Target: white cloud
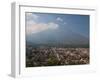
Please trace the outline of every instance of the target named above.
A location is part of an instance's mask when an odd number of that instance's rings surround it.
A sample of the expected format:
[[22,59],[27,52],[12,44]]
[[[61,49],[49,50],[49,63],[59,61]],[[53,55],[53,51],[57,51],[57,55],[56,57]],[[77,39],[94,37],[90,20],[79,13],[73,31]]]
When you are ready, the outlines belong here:
[[36,23],[34,20],[28,20],[30,21],[26,21],[26,26],[30,26]]
[[62,23],[63,19],[59,17],[58,16],[56,20],[59,21],[61,21]]
[[58,28],[59,26],[59,25],[53,22],[45,23],[37,23],[37,21],[35,20],[39,19],[39,16],[33,13],[27,13],[26,16],[26,21],[27,19],[26,24],[26,34],[28,35],[37,33],[47,30],[54,30]]
[[31,13],[26,13],[26,18],[28,21],[31,20],[36,20],[40,17],[36,15],[37,14]]
[[47,24],[45,23],[33,23],[30,25],[26,26],[26,34],[28,35],[41,32],[47,30],[54,30],[58,28],[60,26],[58,24],[52,22],[48,23]]

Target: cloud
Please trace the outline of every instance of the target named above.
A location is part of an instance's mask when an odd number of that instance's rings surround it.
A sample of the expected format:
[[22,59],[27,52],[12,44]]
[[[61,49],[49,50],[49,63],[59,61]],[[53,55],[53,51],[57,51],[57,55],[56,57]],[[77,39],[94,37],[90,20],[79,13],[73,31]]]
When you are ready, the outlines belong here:
[[58,28],[59,26],[59,25],[53,22],[49,22],[51,23],[33,23],[30,25],[26,26],[26,34],[28,35],[37,33],[47,30],[54,30]]
[[36,23],[34,20],[28,20],[30,21],[26,21],[26,26],[31,26]]
[[26,19],[27,21],[31,20],[35,20],[34,21],[38,19],[40,17],[33,13],[26,13]]
[[34,34],[47,30],[54,30],[58,28],[59,26],[59,25],[53,22],[44,23],[40,23],[36,21],[39,19],[39,16],[33,13],[26,13],[26,35]]
[[56,20],[62,22],[63,20],[63,19],[59,17],[58,16]]

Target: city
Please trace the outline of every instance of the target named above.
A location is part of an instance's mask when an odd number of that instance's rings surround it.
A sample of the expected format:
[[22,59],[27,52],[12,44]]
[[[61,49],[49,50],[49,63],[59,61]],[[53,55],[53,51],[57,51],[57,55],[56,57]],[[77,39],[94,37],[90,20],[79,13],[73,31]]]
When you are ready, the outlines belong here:
[[43,66],[50,66],[65,65],[76,65],[85,64],[89,64],[89,48],[58,48],[54,47],[48,48],[43,47],[37,48],[33,48],[28,46],[26,49],[26,67],[30,67]]

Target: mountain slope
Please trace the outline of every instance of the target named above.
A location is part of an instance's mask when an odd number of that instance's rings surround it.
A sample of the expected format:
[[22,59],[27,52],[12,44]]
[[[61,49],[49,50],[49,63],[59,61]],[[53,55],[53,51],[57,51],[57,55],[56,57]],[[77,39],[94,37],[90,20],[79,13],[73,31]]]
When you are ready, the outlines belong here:
[[27,43],[43,44],[56,45],[60,44],[65,45],[88,45],[89,43],[89,39],[86,37],[76,32],[74,32],[69,29],[67,30],[62,29],[60,30],[49,30],[42,32],[30,35],[31,36],[26,36]]

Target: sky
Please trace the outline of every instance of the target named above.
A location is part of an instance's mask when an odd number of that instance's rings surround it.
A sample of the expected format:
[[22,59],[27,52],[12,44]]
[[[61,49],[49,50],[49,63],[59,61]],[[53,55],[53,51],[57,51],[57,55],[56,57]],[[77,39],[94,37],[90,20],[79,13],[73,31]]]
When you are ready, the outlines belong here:
[[[46,40],[47,38],[50,39],[48,38],[52,39],[56,39],[67,38],[65,37],[73,39],[75,42],[75,38],[74,40],[75,36],[78,40],[79,39],[82,37],[88,40],[89,38],[89,15],[70,14],[66,14],[50,13],[42,13],[30,12],[26,12],[25,16],[26,26],[26,39],[29,41],[38,41],[37,39],[40,39],[42,42],[42,40]],[[49,37],[44,37],[46,36],[51,36]],[[70,36],[72,37],[69,37]],[[37,38],[38,37],[40,38]],[[36,40],[35,39],[36,37]]]

